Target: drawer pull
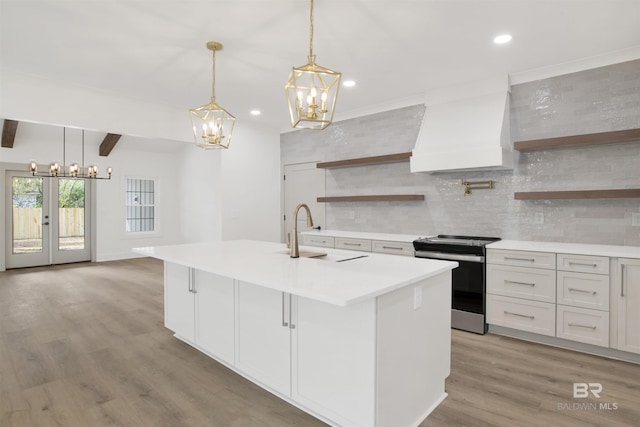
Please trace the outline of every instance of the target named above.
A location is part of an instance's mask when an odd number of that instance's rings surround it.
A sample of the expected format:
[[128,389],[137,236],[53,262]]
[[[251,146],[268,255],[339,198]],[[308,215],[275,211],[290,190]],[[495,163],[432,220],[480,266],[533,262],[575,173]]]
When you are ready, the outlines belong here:
[[509,315],[520,317],[528,318],[528,319],[532,320],[536,317],[535,316],[529,315],[525,315],[512,312],[504,310],[504,314]]
[[596,295],[597,293],[597,291],[592,291],[579,289],[573,288],[568,288],[568,291],[571,292],[583,293],[592,295]]
[[623,297],[625,296],[624,292],[625,276],[625,264],[621,264],[621,280],[620,287],[621,289],[620,296]]
[[574,262],[570,261],[567,263],[571,266],[575,265],[578,266],[584,266],[596,268],[598,264],[594,263],[588,263]]
[[362,244],[360,243],[354,243],[344,242],[343,244],[346,246],[362,246]]
[[568,326],[573,327],[578,327],[585,328],[593,330],[597,329],[595,325],[585,325],[573,323],[568,323]]
[[403,248],[401,247],[386,246],[382,246],[383,249],[401,250],[403,250]]
[[535,260],[534,258],[528,258],[510,257],[506,257],[505,255],[504,259],[507,260],[523,261],[532,262],[532,263],[536,261]]
[[535,285],[535,283],[521,282],[517,281],[513,281],[505,279],[505,281],[504,279],[505,284],[509,284],[507,283],[522,285],[534,287]]

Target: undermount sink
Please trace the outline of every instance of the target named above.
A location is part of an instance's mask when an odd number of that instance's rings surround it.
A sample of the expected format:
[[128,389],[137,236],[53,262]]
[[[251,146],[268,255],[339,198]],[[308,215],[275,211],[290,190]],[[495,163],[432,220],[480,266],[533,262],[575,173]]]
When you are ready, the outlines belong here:
[[[329,261],[334,262],[344,262],[366,257],[369,255],[358,255],[354,254],[353,256],[347,255],[334,255],[336,254],[329,255],[325,253],[308,251],[299,251],[300,258],[311,258],[319,260]],[[278,253],[284,254],[290,257],[290,250]]]

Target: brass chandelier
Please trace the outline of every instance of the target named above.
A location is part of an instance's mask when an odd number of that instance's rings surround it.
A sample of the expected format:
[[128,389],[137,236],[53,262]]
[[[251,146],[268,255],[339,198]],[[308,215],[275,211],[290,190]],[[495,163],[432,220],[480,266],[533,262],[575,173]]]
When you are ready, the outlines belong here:
[[112,174],[112,170],[111,166],[106,169],[107,177],[98,177],[98,167],[94,165],[90,165],[85,170],[84,163],[84,147],[85,143],[84,138],[85,133],[82,129],[82,163],[79,167],[78,163],[73,162],[67,166],[66,163],[66,128],[63,126],[63,162],[62,166],[56,162],[53,162],[49,165],[48,172],[38,172],[37,163],[34,161],[30,162],[29,166],[29,170],[33,176],[66,178],[89,179],[111,179]]
[[314,31],[313,20],[314,0],[311,0],[310,17],[310,36],[308,64],[298,67],[293,67],[285,88],[292,128],[322,130],[332,123],[341,77],[341,73],[316,64],[313,52],[313,39]]
[[190,114],[192,123],[195,142],[196,146],[206,149],[227,149],[231,141],[235,120],[236,118],[215,102],[215,57],[216,51],[223,49],[223,44],[213,41],[209,41],[206,45],[208,49],[212,51],[213,55],[212,91],[211,100],[208,104],[190,110]]

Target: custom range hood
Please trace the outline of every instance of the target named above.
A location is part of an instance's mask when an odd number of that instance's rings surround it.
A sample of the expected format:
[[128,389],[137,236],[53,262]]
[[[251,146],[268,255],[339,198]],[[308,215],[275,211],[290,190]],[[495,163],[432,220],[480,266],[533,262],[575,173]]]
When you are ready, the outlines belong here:
[[426,109],[421,128],[410,161],[411,172],[437,172],[463,170],[502,169],[513,169],[514,160],[511,145],[509,127],[509,87],[508,76],[490,81],[476,82],[454,88],[442,89],[427,94]]

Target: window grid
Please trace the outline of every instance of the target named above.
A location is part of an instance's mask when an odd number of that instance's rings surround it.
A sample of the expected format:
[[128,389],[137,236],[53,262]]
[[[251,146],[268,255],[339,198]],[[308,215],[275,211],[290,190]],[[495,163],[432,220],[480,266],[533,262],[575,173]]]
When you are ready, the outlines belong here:
[[126,183],[126,230],[128,233],[141,232],[150,232],[155,231],[155,181],[151,179],[131,179],[127,178]]

